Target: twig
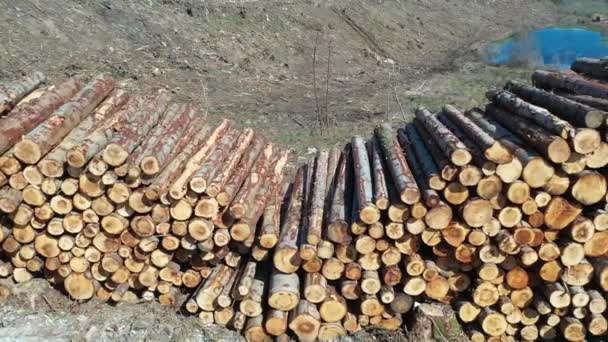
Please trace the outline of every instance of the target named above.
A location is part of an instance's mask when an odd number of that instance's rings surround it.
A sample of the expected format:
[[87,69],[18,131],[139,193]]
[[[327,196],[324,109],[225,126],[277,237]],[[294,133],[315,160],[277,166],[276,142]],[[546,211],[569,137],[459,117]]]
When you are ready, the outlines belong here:
[[332,47],[332,43],[331,38],[328,42],[328,56],[327,65],[326,84],[325,105],[325,128],[329,128],[329,122],[328,103],[329,86],[330,72],[331,59]]
[[317,49],[318,37],[318,32],[315,37],[313,49],[313,63],[312,67],[313,75],[313,88],[315,100],[317,120],[318,121],[321,135],[323,134],[323,127],[321,118],[321,114],[318,96],[317,92],[316,71],[316,53]]

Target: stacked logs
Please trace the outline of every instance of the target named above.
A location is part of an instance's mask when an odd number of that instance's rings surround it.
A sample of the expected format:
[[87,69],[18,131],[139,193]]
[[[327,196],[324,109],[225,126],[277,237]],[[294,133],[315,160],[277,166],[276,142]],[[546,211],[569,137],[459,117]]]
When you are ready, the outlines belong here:
[[[606,292],[608,288],[608,226],[606,168],[608,161],[608,85],[573,72],[535,72],[532,78],[535,87],[510,80],[503,89],[488,91],[488,106],[462,111],[447,104],[438,114],[419,107],[413,121],[395,130],[387,124],[376,128],[370,138],[355,137],[344,147],[320,151],[296,171],[292,182],[282,175],[289,155],[247,129],[239,130],[228,120],[211,129],[190,105],[171,104],[167,93],[134,98],[114,88],[114,82],[103,74],[85,85],[80,79],[35,91],[44,78],[33,76],[4,86],[6,108],[0,129],[7,127],[0,151],[0,208],[4,213],[0,230],[4,260],[0,265],[0,275],[23,281],[42,274],[77,300],[95,296],[105,301],[134,301],[141,298],[183,308],[207,323],[221,324],[242,332],[248,341],[285,340],[290,334],[303,341],[328,340],[372,325],[397,330],[417,302],[430,300],[452,305],[472,341],[582,340],[589,336],[608,336]],[[580,60],[576,71],[601,79],[601,61]]]
[[[100,75],[87,82],[74,78],[55,86],[42,86],[45,77],[36,73],[0,86],[1,116],[0,121],[0,237],[1,246],[0,275],[22,282],[41,275],[79,301],[97,297],[100,301],[127,302],[156,299],[172,307],[184,304],[187,311],[198,314],[205,322],[244,326],[247,317],[253,317],[263,304],[259,280],[254,278],[262,260],[272,247],[269,241],[256,237],[258,223],[263,223],[267,234],[277,236],[281,202],[284,187],[283,172],[289,154],[248,129],[238,129],[233,122],[225,120],[213,129],[193,105],[173,103],[169,94],[162,91],[148,96],[132,95],[116,87],[116,82],[107,75]],[[225,287],[227,281],[236,289]],[[185,293],[189,298],[179,301]]]

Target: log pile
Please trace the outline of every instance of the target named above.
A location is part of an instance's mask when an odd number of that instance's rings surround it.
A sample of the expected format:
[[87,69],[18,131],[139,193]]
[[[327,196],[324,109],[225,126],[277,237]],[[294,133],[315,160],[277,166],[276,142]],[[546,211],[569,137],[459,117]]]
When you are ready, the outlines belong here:
[[31,85],[43,77],[30,77],[4,86],[30,94],[15,94],[0,129],[7,142],[0,163],[0,237],[3,253],[0,275],[22,281],[42,275],[80,301],[96,296],[105,301],[157,300],[196,315],[204,322],[225,325],[242,333],[248,341],[284,340],[290,335],[304,341],[327,340],[370,326],[399,329],[416,302],[435,301],[452,305],[472,341],[584,340],[590,336],[607,336],[608,247],[607,168],[608,85],[601,83],[595,60],[581,60],[575,70],[585,73],[536,71],[532,78],[534,86],[513,81],[487,93],[488,105],[463,111],[447,104],[437,114],[419,107],[413,121],[400,127],[378,126],[370,137],[354,137],[345,147],[319,150],[315,157],[297,168],[291,182],[283,172],[289,153],[265,141],[250,129],[239,130],[228,120],[211,129],[190,105],[172,104],[166,92],[147,97],[131,96],[114,87],[114,81],[102,75],[87,83],[76,80],[41,90]]

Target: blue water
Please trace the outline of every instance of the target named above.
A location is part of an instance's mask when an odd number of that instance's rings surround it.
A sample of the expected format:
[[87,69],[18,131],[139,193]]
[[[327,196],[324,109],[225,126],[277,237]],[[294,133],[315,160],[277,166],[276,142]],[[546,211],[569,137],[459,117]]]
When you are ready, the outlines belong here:
[[513,64],[523,64],[533,66],[545,66],[566,70],[577,57],[601,57],[608,56],[608,45],[602,33],[586,29],[576,28],[564,28],[552,27],[532,31],[512,37],[497,43],[492,44],[487,50],[487,62],[498,65]]

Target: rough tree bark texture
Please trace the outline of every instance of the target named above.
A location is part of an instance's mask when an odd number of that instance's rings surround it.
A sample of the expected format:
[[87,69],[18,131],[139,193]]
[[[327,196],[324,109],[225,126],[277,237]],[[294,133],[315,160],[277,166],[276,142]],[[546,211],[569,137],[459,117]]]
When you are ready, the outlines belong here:
[[185,105],[171,104],[168,108],[166,113],[159,122],[157,126],[153,129],[142,144],[136,149],[131,157],[133,166],[140,167],[143,173],[149,177],[159,172],[165,164],[179,139],[186,130],[192,119],[194,114],[193,109],[191,105]]
[[37,88],[43,83],[46,82],[46,77],[40,72],[33,72],[33,73],[12,81],[0,84],[0,115],[5,112],[10,110],[22,99],[31,92]]
[[583,95],[587,95],[600,98],[608,99],[608,85],[592,80],[585,78],[572,72],[557,72],[536,70],[532,76],[532,81],[534,85],[540,88],[551,90],[558,90],[567,91],[576,94]]
[[569,136],[569,134],[574,128],[572,125],[554,115],[546,109],[529,103],[517,97],[517,96],[510,92],[502,90],[498,90],[494,91],[491,91],[486,94],[486,97],[493,102],[493,103],[509,112],[530,120],[543,128],[550,133],[565,139]]
[[45,176],[57,178],[63,174],[63,169],[69,150],[77,146],[93,131],[107,124],[113,117],[118,110],[127,103],[129,97],[127,93],[121,90],[116,90],[90,115],[89,115],[65,137],[60,144],[47,154],[39,164],[40,169]]
[[606,80],[608,80],[608,60],[604,59],[590,58],[581,57],[576,59],[571,65],[571,70],[575,71],[575,72],[587,75],[591,77]]
[[429,134],[434,138],[436,143],[447,157],[457,166],[463,166],[467,164],[471,161],[471,156],[466,146],[453,134],[432,114],[424,108],[418,108],[416,111],[416,117],[424,126]]
[[380,219],[380,213],[373,203],[373,194],[372,175],[367,152],[364,140],[360,137],[354,137],[351,142],[353,151],[353,164],[355,175],[354,185],[357,198],[359,216],[362,221],[368,224],[372,224],[376,222]]
[[509,150],[487,133],[454,107],[446,104],[443,109],[443,114],[446,116],[474,141],[479,144],[480,149],[484,152],[485,157],[489,160],[499,164],[509,163],[513,157]]
[[114,81],[109,75],[103,74],[96,77],[84,87],[72,99],[61,106],[48,118],[41,124],[26,134],[22,141],[15,145],[15,156],[23,162],[27,164],[33,164],[37,162],[45,155],[64,137],[86,117],[110,92],[114,86]]
[[552,135],[538,126],[529,121],[523,119],[519,120],[513,120],[511,115],[493,105],[486,106],[486,113],[524,140],[539,152],[546,156],[550,160],[556,163],[562,163],[569,159],[571,152],[569,145],[565,140],[558,136]]
[[379,209],[384,210],[388,209],[390,202],[385,173],[385,167],[382,158],[380,147],[375,139],[368,140],[368,151],[372,165],[372,170],[374,203]]
[[345,244],[350,243],[351,239],[349,232],[350,228],[347,221],[348,221],[350,212],[349,209],[349,205],[351,201],[348,197],[349,192],[346,190],[348,174],[350,167],[351,150],[349,145],[347,145],[343,152],[336,171],[336,176],[334,191],[330,209],[329,208],[327,235],[328,239],[333,242]]
[[150,131],[158,122],[169,104],[170,96],[167,92],[160,92],[158,95],[145,99],[142,106],[134,113],[129,113],[133,116],[121,124],[118,124],[113,127],[115,132],[108,144],[104,149],[102,155],[104,161],[114,167],[119,166],[125,162],[130,154],[135,150]]
[[577,102],[568,98],[511,80],[505,86],[506,89],[527,101],[547,109],[556,115],[569,122],[577,127],[582,127],[597,128],[603,125],[608,117],[608,112],[594,108],[591,106]]
[[419,201],[420,197],[420,191],[412,173],[406,161],[402,151],[390,126],[385,124],[375,129],[375,135],[382,149],[387,165],[392,177],[393,183],[397,189],[401,200],[407,204],[413,204]]
[[22,106],[15,112],[11,113],[11,115],[0,119],[0,154],[2,154],[14,145],[22,136],[30,131],[48,117],[58,108],[62,105],[78,92],[82,86],[83,82],[78,79],[72,79],[46,91],[43,95],[29,103]]

